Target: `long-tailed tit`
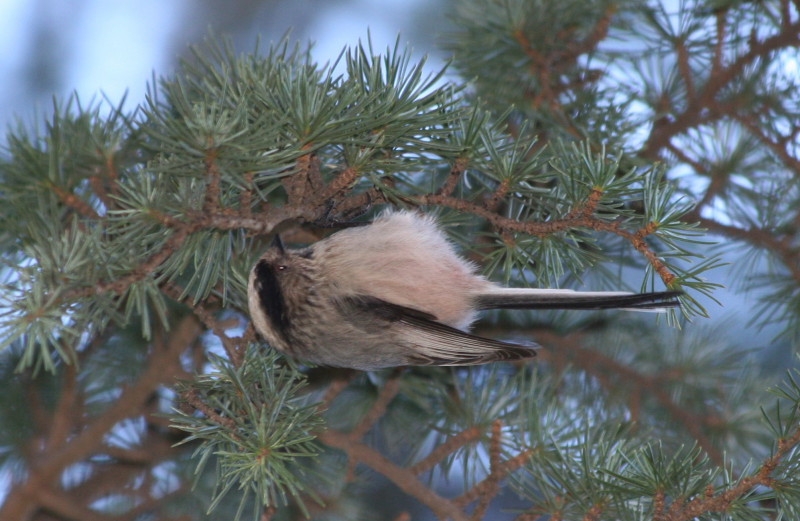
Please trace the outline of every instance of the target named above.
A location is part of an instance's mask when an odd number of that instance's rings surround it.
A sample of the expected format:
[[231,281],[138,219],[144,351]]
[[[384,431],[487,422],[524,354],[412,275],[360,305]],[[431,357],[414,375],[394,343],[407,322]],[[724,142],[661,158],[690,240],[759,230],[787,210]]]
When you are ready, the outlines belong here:
[[342,230],[304,249],[292,250],[284,248],[279,238],[254,266],[249,277],[248,296],[249,309],[255,329],[275,348],[295,358],[325,365],[370,370],[387,367],[411,365],[469,365],[533,357],[535,345],[520,345],[476,336],[466,332],[480,310],[497,309],[601,309],[618,308],[650,310],[677,306],[679,290],[637,294],[622,292],[581,292],[558,289],[504,288],[477,274],[475,266],[459,256],[433,219],[409,211],[383,213],[372,224]]

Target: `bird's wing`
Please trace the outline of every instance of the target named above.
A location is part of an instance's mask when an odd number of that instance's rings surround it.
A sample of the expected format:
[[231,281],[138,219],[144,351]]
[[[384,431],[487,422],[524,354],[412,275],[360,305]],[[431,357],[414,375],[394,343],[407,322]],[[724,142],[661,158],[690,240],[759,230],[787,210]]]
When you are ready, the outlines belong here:
[[473,335],[436,321],[436,317],[429,313],[368,296],[359,296],[345,299],[339,304],[357,314],[368,313],[392,329],[392,336],[396,339],[397,343],[410,348],[408,355],[410,365],[432,365],[449,366],[474,365],[497,361],[518,360],[535,356],[536,344],[519,345]]

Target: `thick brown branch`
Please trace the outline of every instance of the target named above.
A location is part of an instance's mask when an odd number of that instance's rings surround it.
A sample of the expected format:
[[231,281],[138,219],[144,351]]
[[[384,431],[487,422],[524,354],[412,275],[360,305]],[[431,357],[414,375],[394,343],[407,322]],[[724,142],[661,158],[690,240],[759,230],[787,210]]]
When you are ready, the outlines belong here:
[[29,474],[26,481],[12,487],[6,500],[0,509],[0,520],[27,520],[40,507],[42,494],[51,488],[61,474],[69,465],[85,459],[101,447],[106,433],[116,424],[140,409],[160,384],[171,380],[176,367],[179,366],[179,355],[201,332],[198,322],[190,315],[177,325],[170,334],[167,342],[155,341],[148,366],[133,385],[123,390],[120,396],[107,410],[87,423],[86,427],[67,444],[44,451],[35,455],[29,465]]
[[489,198],[486,201],[484,206],[492,212],[497,212],[501,204],[508,194],[511,186],[511,180],[508,178],[504,178],[500,183]]
[[63,445],[68,439],[75,425],[75,421],[79,419],[79,415],[76,415],[76,407],[78,403],[80,392],[77,382],[77,368],[75,363],[64,366],[63,372],[61,392],[57,406],[52,416],[53,420],[48,437],[47,446],[52,447],[57,447]]
[[605,39],[608,34],[614,14],[617,12],[618,5],[611,3],[607,7],[600,19],[598,19],[588,36],[582,40],[577,42],[574,41],[568,44],[566,57],[573,60],[584,54],[591,52],[596,49],[598,44]]
[[576,206],[565,216],[564,220],[567,221],[578,219],[591,219],[596,210],[601,200],[604,193],[602,189],[595,187],[590,193],[585,202]]
[[335,378],[331,383],[320,401],[322,407],[325,408],[329,406],[347,387],[352,379],[355,373],[349,373],[347,377],[339,378]]
[[286,206],[272,209],[268,213],[256,215],[244,211],[241,215],[227,213],[207,214],[199,213],[186,222],[179,220],[167,215],[153,212],[152,216],[167,228],[173,230],[172,234],[159,249],[127,275],[112,281],[102,282],[90,289],[65,293],[62,300],[69,301],[109,292],[121,295],[132,285],[154,274],[163,263],[179,250],[190,234],[203,229],[232,230],[245,229],[256,235],[269,233],[278,225],[288,220],[302,218],[307,220],[312,215],[307,208]]
[[38,498],[42,509],[54,513],[60,518],[65,519],[89,521],[108,521],[108,517],[79,504],[70,496],[62,492],[51,489],[43,489]]

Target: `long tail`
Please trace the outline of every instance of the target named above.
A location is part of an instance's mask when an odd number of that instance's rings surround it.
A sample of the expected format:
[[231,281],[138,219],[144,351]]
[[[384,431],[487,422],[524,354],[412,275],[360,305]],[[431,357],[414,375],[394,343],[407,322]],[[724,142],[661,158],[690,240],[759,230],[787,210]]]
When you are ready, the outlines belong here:
[[586,310],[609,309],[621,309],[647,311],[660,311],[679,306],[678,297],[683,293],[679,291],[667,291],[636,294],[625,292],[581,292],[569,290],[557,289],[498,288],[477,296],[476,306],[479,310],[496,309],[573,309]]

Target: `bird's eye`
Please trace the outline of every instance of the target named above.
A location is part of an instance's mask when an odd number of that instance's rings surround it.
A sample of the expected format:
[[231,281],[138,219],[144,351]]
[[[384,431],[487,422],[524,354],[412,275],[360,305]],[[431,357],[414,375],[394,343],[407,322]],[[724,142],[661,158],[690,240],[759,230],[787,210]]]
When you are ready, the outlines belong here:
[[285,265],[278,265],[277,268],[278,271],[283,271],[287,269],[287,266]]

